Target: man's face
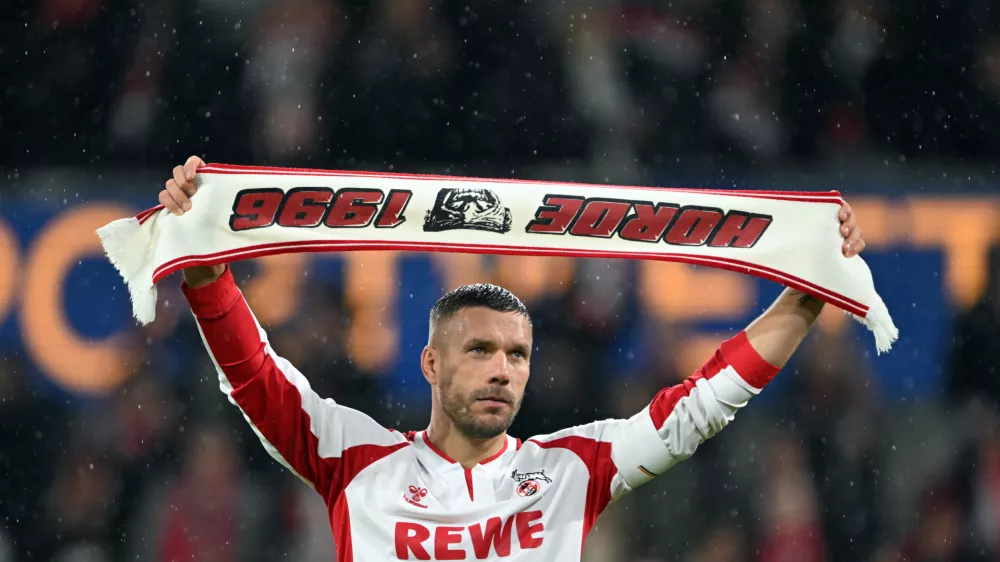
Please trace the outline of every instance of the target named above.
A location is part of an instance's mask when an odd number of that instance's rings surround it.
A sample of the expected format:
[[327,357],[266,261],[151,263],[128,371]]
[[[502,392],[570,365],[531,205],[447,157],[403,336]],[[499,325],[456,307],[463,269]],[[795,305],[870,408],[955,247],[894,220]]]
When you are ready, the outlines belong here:
[[436,398],[443,411],[453,422],[458,430],[469,438],[486,439],[502,434],[508,429],[521,405],[524,391],[529,375],[529,363],[532,340],[531,326],[527,318],[517,313],[503,313],[482,307],[465,308],[437,326],[431,344],[436,352]]

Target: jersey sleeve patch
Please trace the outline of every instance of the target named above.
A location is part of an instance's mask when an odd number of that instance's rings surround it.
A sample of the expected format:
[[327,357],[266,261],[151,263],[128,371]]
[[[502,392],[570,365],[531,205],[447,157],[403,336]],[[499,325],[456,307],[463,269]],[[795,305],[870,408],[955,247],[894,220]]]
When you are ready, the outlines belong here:
[[631,489],[640,486],[666,471],[664,457],[668,456],[666,447],[653,424],[648,407],[626,420],[622,421],[616,431],[617,435],[612,448],[611,457],[626,483]]

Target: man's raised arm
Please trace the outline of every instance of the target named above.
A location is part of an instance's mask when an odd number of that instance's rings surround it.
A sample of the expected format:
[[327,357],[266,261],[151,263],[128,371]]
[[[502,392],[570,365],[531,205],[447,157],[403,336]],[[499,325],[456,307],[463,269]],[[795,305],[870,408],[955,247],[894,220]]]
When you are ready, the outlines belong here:
[[[182,288],[197,321],[200,333],[217,369],[221,389],[241,411],[271,456],[310,484],[328,500],[339,493],[362,468],[406,445],[406,438],[381,426],[365,414],[320,397],[312,390],[308,381],[290,362],[275,353],[237,286],[229,269],[225,267],[217,279],[195,285],[186,280]],[[185,273],[186,279],[193,280],[199,276]]]
[[[747,327],[746,334],[750,344],[763,359],[772,365],[784,366],[801,343],[818,317],[824,305],[823,301],[817,298],[792,289],[786,289],[769,309]],[[846,203],[839,209],[840,232],[843,237],[842,252],[845,258],[851,258],[864,250],[866,244],[852,208]]]
[[[724,342],[700,369],[678,384],[662,389],[644,409],[627,420],[607,420],[588,426],[587,432],[600,442],[610,443],[610,447],[594,449],[599,453],[593,458],[585,459],[592,468],[593,497],[600,498],[587,513],[598,514],[607,503],[656,477],[693,454],[702,443],[715,435],[733,420],[737,411],[744,407],[771,381],[800,345],[823,308],[823,301],[792,289],[786,289],[769,308],[740,333]],[[841,233],[844,237],[843,254],[847,259],[864,249],[865,244],[850,207],[845,205],[840,209]]]
[[[211,267],[194,267],[183,270],[185,281],[182,288],[196,319],[201,336],[217,370],[221,389],[241,411],[271,456],[311,485],[329,502],[333,501],[356,474],[373,462],[407,445],[405,436],[382,427],[367,415],[318,396],[302,373],[272,349],[265,333],[253,315],[227,265]],[[193,192],[193,168],[188,176],[184,167],[178,166],[171,181],[159,198],[172,211],[183,211]],[[179,193],[185,197],[180,202],[175,195]]]
[[800,343],[818,316],[823,303],[787,289],[775,303],[746,329],[722,343],[704,365],[680,383],[660,390],[644,409],[627,420],[609,420],[595,424],[597,440],[610,443],[605,463],[598,458],[591,460],[591,466],[599,469],[593,484],[600,486],[593,497],[604,497],[605,501],[594,506],[595,517],[609,502],[662,474],[678,463],[690,457],[703,442],[713,437],[732,421],[737,413],[772,380]]

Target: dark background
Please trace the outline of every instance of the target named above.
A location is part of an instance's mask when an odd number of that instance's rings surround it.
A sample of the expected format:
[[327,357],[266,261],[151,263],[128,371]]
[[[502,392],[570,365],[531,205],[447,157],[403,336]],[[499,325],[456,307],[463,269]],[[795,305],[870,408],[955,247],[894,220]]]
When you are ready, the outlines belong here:
[[[97,257],[60,280],[70,324],[93,340],[115,333],[125,342],[108,366],[125,365],[127,377],[97,393],[54,379],[44,357],[75,353],[58,345],[34,348],[28,331],[30,249],[58,218],[100,204],[152,205],[171,168],[194,153],[214,162],[687,186],[836,190],[888,212],[860,217],[875,241],[868,256],[904,337],[888,358],[875,358],[870,334],[829,320],[767,391],[726,431],[669,474],[609,508],[588,541],[586,560],[726,562],[985,561],[1000,559],[1000,373],[1000,257],[986,245],[930,245],[890,211],[920,204],[952,209],[932,230],[960,229],[966,212],[988,243],[1000,241],[1000,228],[977,211],[998,210],[996,162],[1000,154],[1000,8],[991,1],[744,0],[658,1],[242,0],[24,0],[0,4],[0,214],[22,259],[7,272],[21,281],[0,311],[0,560],[333,560],[332,541],[323,507],[301,483],[270,460],[236,410],[226,403],[189,317],[177,305],[142,330],[130,322],[119,278]],[[778,287],[753,285],[749,308],[717,319],[675,307],[651,311],[640,264],[574,259],[563,290],[533,293],[517,262],[487,261],[481,278],[522,287],[537,319],[538,358],[524,410],[512,432],[521,437],[636,411],[661,387],[685,377],[694,343],[722,339],[766,306]],[[300,367],[318,391],[402,430],[423,428],[429,395],[411,371],[428,304],[450,284],[437,268],[404,257],[392,284],[346,282],[349,259],[293,266],[318,273],[285,290],[311,296],[268,325],[276,348]],[[971,260],[983,263],[976,291],[957,294],[942,279]],[[350,288],[392,296],[391,312],[363,309]],[[240,281],[249,284],[261,271],[251,263],[239,265]],[[371,327],[381,313],[393,322],[384,332]],[[530,261],[534,272],[567,264]]]

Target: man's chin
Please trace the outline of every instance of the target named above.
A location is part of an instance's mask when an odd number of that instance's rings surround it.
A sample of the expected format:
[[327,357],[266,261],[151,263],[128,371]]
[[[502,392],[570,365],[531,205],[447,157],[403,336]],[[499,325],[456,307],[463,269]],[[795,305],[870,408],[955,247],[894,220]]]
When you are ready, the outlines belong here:
[[495,437],[504,433],[510,426],[513,420],[508,407],[501,413],[486,413],[475,415],[464,424],[459,425],[459,430],[468,437],[476,439],[487,439]]

